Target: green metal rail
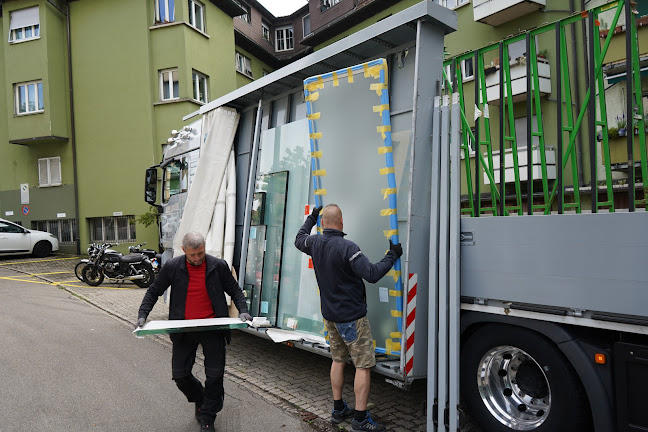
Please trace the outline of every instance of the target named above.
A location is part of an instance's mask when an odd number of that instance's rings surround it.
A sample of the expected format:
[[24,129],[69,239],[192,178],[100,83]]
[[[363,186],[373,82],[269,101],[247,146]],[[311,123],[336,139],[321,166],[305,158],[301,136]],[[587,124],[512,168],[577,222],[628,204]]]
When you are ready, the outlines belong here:
[[[463,188],[464,203],[462,213],[475,217],[485,214],[499,215],[524,214],[524,199],[528,214],[539,212],[546,214],[567,209],[580,213],[584,210],[582,195],[586,190],[590,198],[589,210],[596,212],[600,210],[615,211],[615,197],[610,149],[603,67],[620,16],[624,12],[629,23],[626,38],[629,57],[625,63],[631,67],[626,69],[628,90],[632,90],[627,107],[633,109],[625,114],[629,122],[627,184],[631,211],[648,205],[648,169],[644,113],[641,90],[641,77],[636,14],[625,12],[625,6],[630,0],[619,0],[522,33],[472,52],[468,52],[446,60],[443,67],[444,93],[459,92],[462,130],[462,154],[464,159]],[[510,44],[526,41],[527,127],[526,131],[516,131],[511,64],[508,60]],[[589,34],[584,59],[589,76],[581,106],[575,107],[573,92],[578,83],[572,84],[570,66],[579,58],[567,48],[566,27],[583,22],[587,24]],[[538,36],[552,34],[555,42],[554,64],[556,90],[552,89],[553,102],[544,98],[540,90],[540,72],[537,48]],[[494,141],[487,94],[486,73],[486,55],[494,56],[499,51],[499,66],[487,66],[499,73],[499,136]],[[474,67],[474,92],[475,104],[474,131],[466,113],[466,87],[460,65],[472,60]],[[578,162],[576,141],[579,137],[589,145],[590,185],[583,185],[580,179],[585,172]],[[557,111],[556,144],[547,147],[548,136],[542,117],[552,109]],[[521,133],[527,134],[526,160],[527,170],[526,189],[521,178],[518,142]],[[615,13],[608,33],[602,43],[599,18],[600,13]],[[512,159],[513,179],[507,191],[506,162],[508,151]],[[636,160],[638,164],[643,188],[640,198],[635,196]],[[549,176],[548,151],[551,147],[554,152],[556,177]],[[533,179],[534,155],[537,146],[540,179]],[[598,160],[603,162],[605,178],[600,185],[597,180]],[[499,166],[494,165],[493,142],[499,142]],[[474,169],[471,165],[470,142],[475,144]],[[633,154],[637,141],[640,155]],[[567,176],[570,183],[567,187],[562,182]],[[566,202],[566,190],[570,191],[570,201]],[[601,150],[596,140],[598,134],[601,138]],[[499,189],[495,176],[499,168]],[[641,132],[636,136],[632,133],[635,128]],[[601,194],[606,198],[599,200]]]

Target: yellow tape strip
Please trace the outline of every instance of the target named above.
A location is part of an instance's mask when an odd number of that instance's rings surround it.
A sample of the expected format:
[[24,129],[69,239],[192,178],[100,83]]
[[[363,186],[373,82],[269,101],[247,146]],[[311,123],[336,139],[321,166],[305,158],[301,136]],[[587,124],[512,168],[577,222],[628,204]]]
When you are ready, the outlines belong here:
[[316,152],[311,152],[311,157],[320,158],[322,157],[322,151],[314,151]]
[[397,271],[392,269],[385,275],[389,276],[393,276],[392,277],[396,283],[398,280],[401,275],[401,271]]
[[380,72],[384,69],[384,65],[382,64],[378,65],[377,65],[370,67],[368,71],[372,78],[377,79],[380,77]]
[[380,213],[381,216],[388,216],[397,214],[397,209],[382,209]]
[[401,311],[393,310],[392,309],[391,314],[394,317],[402,317],[403,315],[403,313]]
[[393,235],[398,235],[398,229],[393,229],[395,230],[387,230],[383,231],[385,237],[391,237]]
[[312,91],[325,88],[324,87],[324,83],[323,82],[319,82],[321,81],[321,76],[319,79],[318,77],[318,82],[314,82],[310,83],[305,86],[308,91]]
[[384,168],[380,169],[380,175],[386,175],[391,173],[395,173],[395,171],[394,167],[386,167],[388,168]]
[[391,153],[393,152],[393,147],[391,146],[383,146],[378,148],[378,154],[382,154]]
[[390,338],[395,339],[400,339],[402,337],[402,333],[400,332],[394,332],[390,333]]
[[317,132],[315,133],[308,134],[311,139],[321,139],[322,137],[322,132]]
[[340,86],[339,85],[339,81],[338,76],[336,72],[333,72],[332,75],[333,79],[333,83],[334,87]]
[[403,291],[401,290],[389,290],[389,295],[393,297],[401,297]]
[[381,189],[381,193],[383,194],[383,199],[386,199],[388,196],[389,195],[398,193],[396,188],[384,188],[386,189]]
[[321,170],[316,170],[312,171],[312,175],[315,176],[326,176],[326,169],[319,169]]
[[351,68],[347,68],[348,83],[353,83],[354,81],[353,72]]
[[314,192],[315,195],[326,195],[327,193],[326,189],[316,189]]
[[382,90],[387,89],[387,85],[383,83],[374,83],[370,85],[370,89],[376,91],[377,95],[380,96],[381,96]]
[[307,115],[307,118],[310,120],[315,120],[320,119],[321,115],[321,114],[319,111],[318,113],[314,113]]
[[383,104],[379,105],[373,106],[373,112],[378,112],[382,114],[383,111],[389,111],[389,104]]
[[387,126],[378,126],[377,128],[377,132],[381,134],[382,138],[385,139],[386,137],[386,132],[391,132],[391,126],[389,125]]
[[314,101],[318,99],[319,97],[319,92],[314,92],[305,97],[305,101]]
[[321,227],[317,227],[317,232],[321,234],[322,232],[323,234],[323,228]]

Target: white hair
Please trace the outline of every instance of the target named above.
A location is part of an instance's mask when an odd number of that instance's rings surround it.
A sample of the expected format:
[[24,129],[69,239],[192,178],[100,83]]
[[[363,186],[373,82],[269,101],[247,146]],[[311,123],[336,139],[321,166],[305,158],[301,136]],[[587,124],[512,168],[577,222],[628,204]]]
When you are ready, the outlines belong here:
[[205,244],[205,238],[201,233],[197,232],[188,232],[183,238],[182,243],[182,247],[187,248],[195,249]]

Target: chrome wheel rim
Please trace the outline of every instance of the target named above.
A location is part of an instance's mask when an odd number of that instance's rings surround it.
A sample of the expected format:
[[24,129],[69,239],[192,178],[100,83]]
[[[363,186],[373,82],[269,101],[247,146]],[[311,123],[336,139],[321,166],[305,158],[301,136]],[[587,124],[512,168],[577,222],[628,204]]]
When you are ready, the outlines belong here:
[[492,415],[502,424],[514,430],[527,431],[539,427],[548,417],[551,405],[551,390],[545,372],[535,359],[521,349],[511,346],[497,346],[486,353],[480,362],[477,373],[477,384],[482,401]]

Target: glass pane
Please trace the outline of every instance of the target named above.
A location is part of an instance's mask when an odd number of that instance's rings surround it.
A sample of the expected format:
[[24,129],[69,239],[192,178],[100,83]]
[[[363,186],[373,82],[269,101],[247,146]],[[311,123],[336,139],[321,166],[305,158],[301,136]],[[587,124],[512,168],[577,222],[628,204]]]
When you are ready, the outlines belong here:
[[244,284],[244,293],[251,315],[255,316],[259,316],[260,310],[260,295],[263,276],[264,257],[265,253],[266,225],[250,226],[248,249],[248,255],[246,265],[246,270]]
[[36,24],[34,27],[34,33],[35,37],[38,37],[40,35],[40,31],[39,24]]
[[172,72],[173,86],[173,93],[171,97],[174,98],[178,98],[179,94],[179,88],[178,73],[177,69]]
[[162,22],[167,20],[166,5],[166,0],[158,0],[158,12],[160,19]]
[[196,23],[196,27],[202,31],[203,29],[202,7],[198,5],[196,5],[195,15]]
[[61,230],[61,242],[72,242],[72,229],[71,220],[68,219],[60,221],[62,225]]
[[115,236],[115,218],[111,217],[106,217],[102,219],[104,220],[105,238],[107,242],[114,242],[117,240]]
[[191,0],[188,0],[188,13],[189,17],[188,19],[190,24],[194,25],[195,26],[194,4],[195,3]]
[[203,77],[199,80],[200,95],[198,96],[200,96],[199,100],[203,102],[207,102],[207,79]]
[[163,72],[162,75],[162,99],[167,100],[165,99],[170,99],[171,95],[170,94],[169,75],[171,75],[167,72]]
[[175,11],[174,0],[168,0],[169,18],[167,19],[171,22],[175,21]]
[[194,99],[199,100],[198,89],[198,84],[197,82],[198,78],[195,72],[192,75],[192,81],[193,97]]
[[38,91],[38,110],[43,110],[44,108],[43,91],[43,87],[42,83],[38,83],[37,85]]
[[120,217],[117,217],[117,239],[120,241],[124,241],[128,240],[128,217],[124,216]]
[[23,39],[23,30],[21,27],[20,29],[16,29],[15,32],[16,37],[15,38],[16,40],[20,40]]
[[30,26],[25,28],[25,38],[31,38],[32,36],[32,27]]
[[30,84],[27,86],[28,98],[28,110],[29,112],[34,111],[36,111],[36,85],[34,84]]
[[18,113],[22,113],[26,112],[27,108],[26,103],[27,103],[26,98],[26,90],[25,86],[18,86]]
[[94,242],[103,242],[102,218],[92,218],[94,219],[90,219],[90,223],[92,236],[91,241]]

